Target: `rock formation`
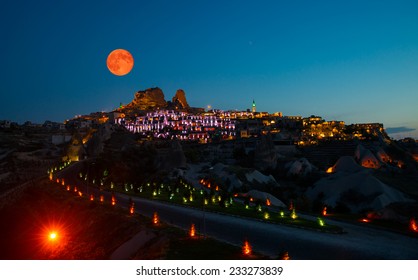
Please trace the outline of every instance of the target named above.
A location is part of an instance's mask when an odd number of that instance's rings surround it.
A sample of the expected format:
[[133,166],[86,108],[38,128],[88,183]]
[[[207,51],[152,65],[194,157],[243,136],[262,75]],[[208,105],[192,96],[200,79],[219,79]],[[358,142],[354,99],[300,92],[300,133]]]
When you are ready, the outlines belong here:
[[185,93],[182,89],[178,89],[180,90],[177,90],[175,95],[172,99],[172,103],[180,108],[181,108],[185,109],[190,107],[188,103],[187,102]]
[[184,152],[180,143],[178,140],[175,140],[170,143],[169,147],[163,148],[158,149],[158,152],[155,159],[155,164],[159,170],[164,170],[168,171],[174,168],[186,168],[186,158]]
[[140,91],[136,92],[133,101],[126,106],[128,108],[132,108],[141,110],[145,110],[157,108],[164,108],[168,105],[165,99],[164,94],[160,88],[156,87],[157,88],[150,88],[143,91]]
[[275,169],[277,164],[278,156],[278,155],[275,150],[274,144],[271,138],[271,135],[262,135],[259,141],[256,146],[255,150],[254,159],[254,167],[260,170]]

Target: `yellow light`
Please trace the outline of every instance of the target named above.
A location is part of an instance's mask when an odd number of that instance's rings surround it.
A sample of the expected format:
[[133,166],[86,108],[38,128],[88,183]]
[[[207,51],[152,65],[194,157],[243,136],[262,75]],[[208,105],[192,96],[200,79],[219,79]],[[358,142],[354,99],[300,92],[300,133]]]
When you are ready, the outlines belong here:
[[296,209],[293,209],[291,214],[291,218],[294,219],[298,218],[297,217],[295,210]]
[[57,233],[55,232],[51,232],[49,235],[49,239],[51,240],[55,240],[57,237]]

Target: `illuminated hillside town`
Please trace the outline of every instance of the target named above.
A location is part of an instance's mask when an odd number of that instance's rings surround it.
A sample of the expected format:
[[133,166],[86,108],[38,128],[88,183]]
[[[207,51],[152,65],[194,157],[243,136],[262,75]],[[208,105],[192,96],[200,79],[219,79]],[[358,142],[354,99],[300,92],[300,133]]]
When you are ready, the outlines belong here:
[[255,102],[253,101],[251,111],[233,111],[211,110],[199,113],[190,113],[182,111],[168,110],[158,110],[144,113],[145,115],[130,118],[117,110],[111,113],[114,124],[118,124],[123,126],[133,133],[137,133],[155,138],[195,141],[202,143],[207,143],[216,139],[229,140],[252,137],[269,134],[283,141],[287,141],[301,146],[306,145],[318,144],[318,141],[333,140],[373,139],[384,133],[383,124],[375,123],[370,123],[346,125],[344,121],[327,121],[319,116],[304,117],[300,116],[284,116],[280,111],[272,114],[265,112],[255,112]]

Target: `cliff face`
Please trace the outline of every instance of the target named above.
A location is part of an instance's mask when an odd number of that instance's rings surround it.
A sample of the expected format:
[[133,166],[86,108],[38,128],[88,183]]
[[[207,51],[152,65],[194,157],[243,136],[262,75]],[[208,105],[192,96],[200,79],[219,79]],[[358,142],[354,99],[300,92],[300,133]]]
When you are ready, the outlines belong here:
[[141,110],[145,110],[157,108],[164,108],[167,106],[167,102],[165,100],[164,95],[161,89],[157,87],[156,88],[152,88],[141,91],[136,92],[133,101],[127,105],[127,108],[133,108]]
[[185,109],[190,107],[188,103],[187,102],[185,93],[182,89],[178,89],[180,90],[177,90],[175,95],[172,99],[172,103],[177,106],[181,108]]

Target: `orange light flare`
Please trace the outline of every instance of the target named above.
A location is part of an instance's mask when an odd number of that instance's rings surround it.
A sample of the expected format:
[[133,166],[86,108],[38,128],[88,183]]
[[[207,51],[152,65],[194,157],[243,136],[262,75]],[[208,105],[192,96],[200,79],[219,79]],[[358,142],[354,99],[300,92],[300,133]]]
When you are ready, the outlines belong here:
[[68,184],[66,190],[69,191],[70,191],[70,186]]
[[61,183],[63,187],[64,185],[65,187],[65,182],[63,178]]
[[192,238],[196,236],[196,233],[195,226],[192,222],[189,233],[190,237],[192,237]]
[[237,197],[238,197],[238,193],[236,193],[232,196]]
[[133,202],[130,207],[129,213],[132,215],[133,215],[135,211]]
[[74,192],[77,193],[77,190],[78,192],[76,185],[74,188]]
[[78,191],[78,194],[81,198],[83,195],[81,191]]
[[104,202],[104,195],[100,195],[100,202]]
[[290,257],[288,251],[285,251],[280,254],[280,259],[283,260],[290,260]]
[[116,198],[112,195],[111,201],[111,205],[114,206],[116,205]]
[[370,220],[366,218],[362,218],[360,221],[365,223],[369,223],[370,221]]
[[322,215],[325,216],[327,215],[327,208],[325,205],[322,211]]
[[57,182],[59,185],[60,181],[58,177],[56,180],[56,184]]
[[252,249],[248,241],[245,241],[243,246],[242,249],[243,254],[247,256],[251,255],[252,251]]
[[333,173],[333,167],[329,167],[326,171],[326,173],[331,174],[329,173]]
[[61,221],[55,221],[51,220],[48,222],[40,224],[39,233],[35,239],[38,240],[37,245],[41,251],[47,252],[51,250],[54,252],[54,256],[59,256],[59,250],[63,250],[67,242],[67,237],[68,227]]
[[154,212],[153,217],[153,224],[156,225],[159,223],[159,218],[157,212]]
[[52,181],[53,181],[53,176],[52,172],[50,173],[49,174],[49,180]]
[[216,186],[215,190],[218,191],[219,191],[219,186]]
[[90,196],[90,201],[94,201],[94,197],[92,193]]
[[410,221],[410,229],[414,232],[418,232],[418,226],[416,220],[413,218],[411,218]]
[[266,204],[267,206],[271,206],[271,202],[270,199],[267,198],[266,200]]

